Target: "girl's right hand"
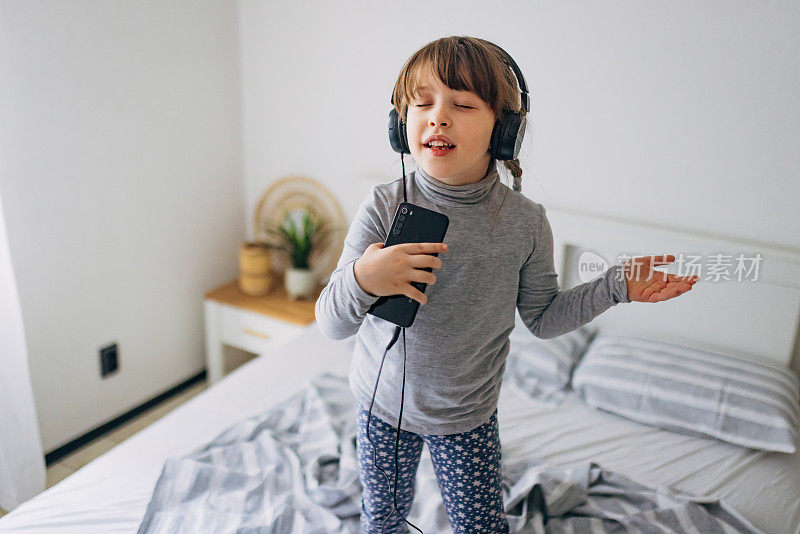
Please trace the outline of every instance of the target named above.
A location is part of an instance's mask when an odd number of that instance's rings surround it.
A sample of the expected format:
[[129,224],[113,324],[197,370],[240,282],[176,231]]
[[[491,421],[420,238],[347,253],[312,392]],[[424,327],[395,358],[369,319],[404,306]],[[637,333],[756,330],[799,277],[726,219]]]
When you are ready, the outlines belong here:
[[442,267],[442,260],[429,254],[446,252],[449,246],[442,243],[405,243],[384,247],[384,243],[372,243],[355,263],[354,270],[356,281],[364,291],[374,296],[385,296],[402,294],[423,304],[427,302],[426,295],[410,283],[415,282],[431,285],[436,282],[436,276],[431,272],[421,270],[425,268],[438,269]]

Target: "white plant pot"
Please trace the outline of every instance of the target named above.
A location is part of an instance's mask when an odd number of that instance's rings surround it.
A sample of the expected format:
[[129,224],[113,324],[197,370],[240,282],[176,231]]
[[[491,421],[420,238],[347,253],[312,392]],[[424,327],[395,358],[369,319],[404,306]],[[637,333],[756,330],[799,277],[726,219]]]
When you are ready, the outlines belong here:
[[310,269],[288,268],[285,273],[285,286],[288,297],[293,300],[297,300],[303,298],[311,298],[316,288],[316,274]]

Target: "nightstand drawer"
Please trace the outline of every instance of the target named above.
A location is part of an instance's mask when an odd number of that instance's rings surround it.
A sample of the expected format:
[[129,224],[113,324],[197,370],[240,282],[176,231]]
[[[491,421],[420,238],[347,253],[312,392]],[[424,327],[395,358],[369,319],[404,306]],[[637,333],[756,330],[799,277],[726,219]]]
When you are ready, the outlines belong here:
[[221,342],[227,344],[238,347],[251,352],[262,354],[279,345],[299,335],[303,328],[300,326],[276,319],[254,312],[228,306],[222,304],[221,321]]

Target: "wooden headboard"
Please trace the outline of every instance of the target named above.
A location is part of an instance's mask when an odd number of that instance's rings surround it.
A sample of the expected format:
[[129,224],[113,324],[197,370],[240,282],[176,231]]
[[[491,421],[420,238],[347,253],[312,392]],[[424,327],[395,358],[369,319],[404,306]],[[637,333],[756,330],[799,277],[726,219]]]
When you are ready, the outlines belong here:
[[[617,332],[686,344],[700,348],[725,351],[747,357],[763,358],[786,365],[800,374],[800,251],[747,241],[664,228],[571,211],[565,208],[547,208],[547,216],[553,229],[555,262],[561,289],[567,289],[595,277],[597,266],[604,259],[610,266],[628,257],[668,254],[676,255],[676,263],[656,268],[675,274],[698,274],[700,278],[691,291],[674,299],[657,303],[631,303],[613,307],[592,321],[603,332]],[[686,267],[680,268],[677,260],[682,253],[687,260],[692,256],[701,267],[701,272],[687,272]],[[740,254],[751,271],[738,281],[733,269]],[[733,263],[729,268],[722,267],[717,275],[706,266],[721,258]]]

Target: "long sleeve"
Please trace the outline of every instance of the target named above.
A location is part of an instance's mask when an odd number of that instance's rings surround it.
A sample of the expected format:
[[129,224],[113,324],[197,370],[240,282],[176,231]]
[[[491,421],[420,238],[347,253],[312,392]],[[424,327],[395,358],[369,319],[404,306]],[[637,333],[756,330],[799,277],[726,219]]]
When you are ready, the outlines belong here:
[[609,308],[619,303],[628,303],[627,288],[623,273],[623,266],[619,264],[609,268],[598,278],[564,291],[559,291],[553,256],[554,248],[552,231],[543,206],[541,212],[540,227],[534,241],[534,249],[520,270],[520,274],[517,307],[521,318],[530,331],[539,338],[552,338],[574,330],[587,323]]
[[371,192],[358,208],[347,234],[341,256],[334,271],[315,304],[315,315],[318,326],[324,335],[335,340],[342,340],[357,333],[370,307],[379,297],[364,291],[355,279],[354,264],[370,244],[378,242],[385,242],[386,238],[382,217],[386,212],[386,200],[374,186]]

